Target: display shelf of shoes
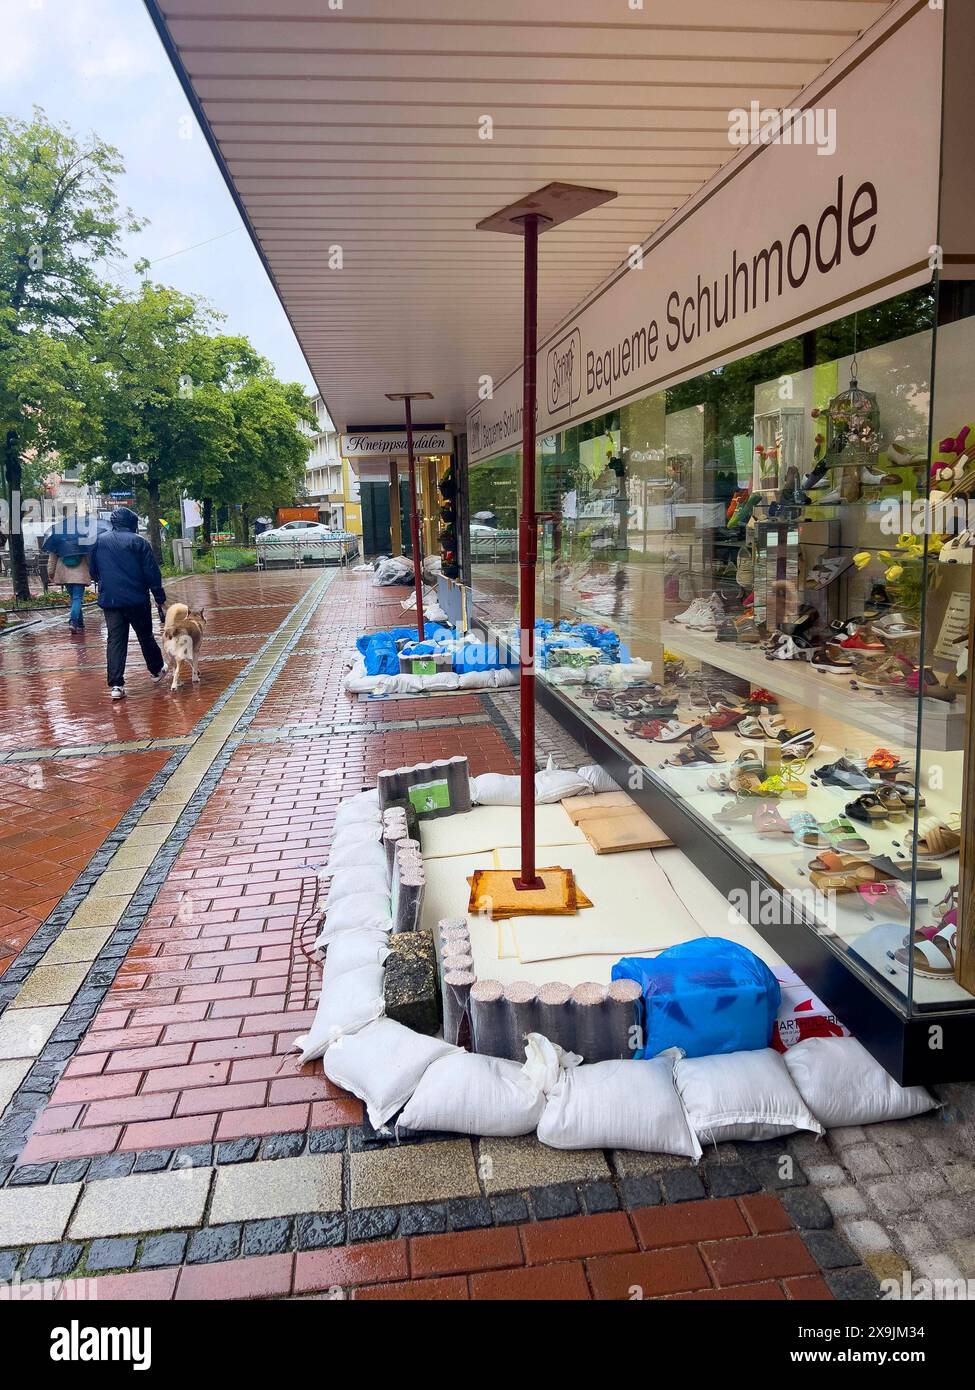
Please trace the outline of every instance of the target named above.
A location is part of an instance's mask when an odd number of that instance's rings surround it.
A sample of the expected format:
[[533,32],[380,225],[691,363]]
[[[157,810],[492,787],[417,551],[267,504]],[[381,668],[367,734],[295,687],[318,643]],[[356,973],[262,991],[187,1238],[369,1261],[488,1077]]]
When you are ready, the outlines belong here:
[[[851,690],[849,676],[818,671],[804,661],[767,660],[760,648],[717,642],[711,633],[695,631],[667,621],[660,626],[660,641],[668,648],[759,686],[772,687],[777,695],[793,700],[812,712],[817,710],[885,740],[896,739],[911,748],[916,741],[917,707],[915,698],[897,693],[885,696],[864,688]],[[957,751],[965,747],[966,726],[964,696],[953,704],[927,699],[922,704],[922,742],[926,751]]]

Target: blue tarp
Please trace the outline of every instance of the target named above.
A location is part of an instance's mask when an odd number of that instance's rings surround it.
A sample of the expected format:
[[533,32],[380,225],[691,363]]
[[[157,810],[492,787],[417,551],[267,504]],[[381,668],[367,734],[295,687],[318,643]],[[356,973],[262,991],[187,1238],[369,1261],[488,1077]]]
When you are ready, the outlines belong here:
[[633,1056],[652,1058],[667,1048],[678,1046],[689,1058],[768,1048],[781,998],[780,986],[771,971],[752,951],[728,940],[714,937],[698,939],[669,948],[654,958],[623,958],[612,967],[612,979],[634,979],[642,986],[644,998],[644,1047]]
[[[376,633],[361,635],[356,642],[356,649],[364,656],[366,675],[399,675],[399,665],[397,641],[405,640],[417,643],[418,631],[415,627],[399,627]],[[425,634],[431,643],[441,640],[454,640],[454,635],[449,629],[434,625],[425,628]]]

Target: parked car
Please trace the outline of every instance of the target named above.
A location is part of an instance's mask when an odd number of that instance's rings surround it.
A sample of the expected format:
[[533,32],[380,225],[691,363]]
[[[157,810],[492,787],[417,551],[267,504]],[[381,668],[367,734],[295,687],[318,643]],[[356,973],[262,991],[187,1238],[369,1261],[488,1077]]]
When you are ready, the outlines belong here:
[[305,560],[340,563],[344,557],[358,554],[357,538],[349,532],[339,531],[320,523],[302,520],[292,520],[256,535],[256,545],[259,561],[266,563],[271,561],[290,562]]

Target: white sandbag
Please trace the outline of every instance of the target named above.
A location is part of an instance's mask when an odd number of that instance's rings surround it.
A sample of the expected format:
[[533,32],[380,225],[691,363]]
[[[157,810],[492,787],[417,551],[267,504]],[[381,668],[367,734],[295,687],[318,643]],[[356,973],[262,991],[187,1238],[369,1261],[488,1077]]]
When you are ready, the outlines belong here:
[[524,1067],[515,1062],[463,1051],[435,1060],[424,1074],[398,1122],[397,1129],[429,1130],[488,1136],[514,1136],[528,1134],[535,1130],[545,1104],[544,1094],[529,1080]]
[[792,1080],[781,1055],[771,1048],[698,1058],[681,1058],[676,1065],[676,1083],[692,1126],[701,1142],[772,1139],[801,1130],[822,1134],[822,1126],[807,1106]]
[[373,693],[377,695],[394,695],[417,694],[422,692],[424,678],[404,673],[396,675],[386,675],[379,677]]
[[388,894],[390,887],[387,866],[373,867],[360,866],[337,870],[333,875],[330,886],[323,905],[327,913],[339,902],[354,895],[366,893]]
[[332,846],[333,853],[338,848],[344,849],[349,845],[373,842],[378,844],[382,829],[381,822],[365,821],[360,821],[345,826],[334,835]]
[[333,844],[326,866],[322,872],[322,876],[347,868],[379,868],[388,873],[388,862],[385,849],[380,842],[374,840]]
[[480,689],[489,687],[493,685],[492,677],[494,673],[490,671],[471,671],[462,673],[458,678],[458,687],[465,689]]
[[550,804],[566,798],[592,794],[592,787],[573,770],[556,768],[554,758],[550,755],[546,769],[535,774],[535,804]]
[[492,670],[489,674],[493,677],[492,683],[495,688],[502,688],[515,686],[518,682],[519,677],[516,669],[508,667],[499,667]]
[[348,1034],[352,1034],[381,1017],[384,1009],[384,966],[375,963],[324,980],[315,1019],[308,1033],[295,1039],[294,1047],[301,1052],[300,1065],[323,1056],[329,1048]]
[[423,689],[428,690],[454,690],[459,687],[460,678],[455,671],[442,671],[422,677]]
[[484,773],[472,779],[475,804],[489,806],[520,806],[520,780],[518,776],[492,773]]
[[336,831],[355,823],[379,822],[381,818],[378,803],[378,792],[364,792],[341,802],[336,812],[334,824]]
[[376,929],[361,931],[349,931],[337,936],[329,943],[324,964],[324,978],[330,980],[364,966],[382,965],[390,953],[387,933]]
[[564,1069],[577,1067],[582,1061],[582,1056],[564,1049],[541,1034],[532,1032],[526,1035],[524,1072],[534,1087],[545,1095],[549,1094],[558,1082]]
[[320,949],[335,937],[347,931],[370,930],[391,930],[392,922],[389,893],[357,893],[342,899],[328,910],[324,925],[315,942],[316,948]]
[[[460,1050],[442,1040],[417,1033],[393,1020],[382,1018],[343,1040],[341,1046],[331,1048],[324,1057],[323,1072],[335,1084],[350,1092],[365,1103],[370,1123],[378,1129],[408,1101],[429,1066],[439,1058]],[[343,975],[342,982],[351,978]]]
[[935,1108],[938,1104],[923,1086],[901,1087],[854,1037],[808,1038],[790,1048],[783,1057],[791,1078],[809,1109],[826,1128],[846,1127],[910,1118]]
[[585,765],[578,768],[578,777],[586,782],[593,793],[617,792],[621,790],[619,785],[600,765]]
[[698,1159],[702,1149],[688,1121],[674,1083],[673,1062],[669,1057],[648,1060],[615,1060],[577,1066],[563,1071],[547,1099],[537,1132],[540,1141],[557,1149],[614,1148],[681,1155]]

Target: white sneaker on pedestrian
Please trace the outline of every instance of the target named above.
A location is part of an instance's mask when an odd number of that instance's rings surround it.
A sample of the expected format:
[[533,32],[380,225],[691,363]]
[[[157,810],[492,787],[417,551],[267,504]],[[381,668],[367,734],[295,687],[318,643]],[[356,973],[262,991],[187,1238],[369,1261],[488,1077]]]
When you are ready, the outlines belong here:
[[125,698],[126,693],[124,687],[116,686],[111,688],[111,699],[114,701],[119,701]]
[[164,666],[159,672],[154,675],[150,672],[150,677],[153,683],[157,685],[162,681],[166,674],[166,669]]

